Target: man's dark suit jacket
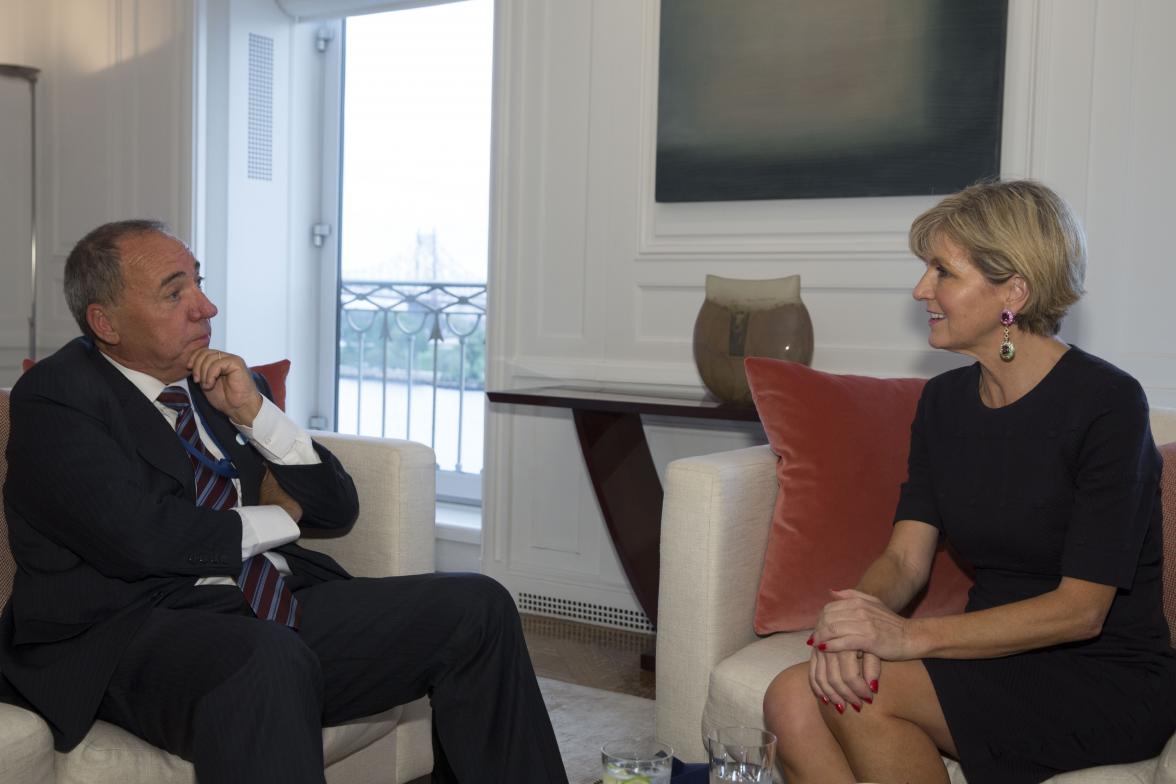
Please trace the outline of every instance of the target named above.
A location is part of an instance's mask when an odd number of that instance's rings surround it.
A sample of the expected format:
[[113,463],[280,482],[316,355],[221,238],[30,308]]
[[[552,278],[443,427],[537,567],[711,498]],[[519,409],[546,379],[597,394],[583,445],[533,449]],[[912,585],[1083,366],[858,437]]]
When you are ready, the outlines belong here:
[[[87,733],[120,655],[159,598],[205,576],[237,576],[242,566],[240,517],[234,512],[196,507],[193,468],[178,438],[156,407],[85,339],[79,338],[39,363],[21,378],[11,392],[11,431],[4,499],[12,551],[18,568],[12,597],[0,618],[0,673],[48,720],[59,750],[72,749]],[[321,464],[302,466],[269,466],[281,486],[303,507],[302,528],[346,530],[358,515],[358,501],[352,481],[330,451],[315,443]],[[195,383],[189,384],[194,405],[240,472],[242,505],[257,505],[266,462],[252,447],[240,445],[229,418],[213,409]],[[345,571],[328,556],[290,544],[278,548],[300,580],[309,584],[348,577]]]

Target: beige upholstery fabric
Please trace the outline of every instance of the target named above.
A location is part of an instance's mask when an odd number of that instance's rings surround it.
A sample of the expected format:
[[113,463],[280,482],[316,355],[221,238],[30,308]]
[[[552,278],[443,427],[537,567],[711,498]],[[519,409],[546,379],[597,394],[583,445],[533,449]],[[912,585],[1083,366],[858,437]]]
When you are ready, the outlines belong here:
[[755,640],[753,625],[754,607],[777,487],[774,455],[767,446],[761,446],[673,462],[668,470],[662,519],[657,668],[656,735],[674,748],[678,757],[691,762],[705,759],[700,724],[712,667]]
[[298,543],[331,555],[356,576],[423,573],[434,571],[435,523],[435,481],[436,457],[429,447],[410,441],[372,438],[314,431],[310,434],[335,454],[351,475],[360,493],[360,517],[347,536],[327,539],[302,538]]
[[[674,461],[667,469],[662,522],[661,581],[657,651],[657,736],[690,762],[704,759],[703,736],[712,727],[736,724],[763,726],[761,698],[768,683],[780,670],[808,658],[807,632],[796,632],[757,639],[751,630],[756,590],[762,568],[764,546],[776,495],[775,456],[764,446]],[[1069,773],[1049,780],[1058,784],[1176,784],[1176,737],[1156,760]],[[1158,444],[1176,440],[1176,410],[1152,410],[1152,429]],[[957,764],[948,765],[953,784],[966,784]],[[1171,520],[1166,516],[1165,534],[1173,530]]]
[[55,781],[52,738],[49,728],[36,714],[16,706],[0,704],[0,782],[10,782],[22,784],[51,784]]
[[57,783],[64,784],[194,784],[195,778],[190,763],[157,748],[117,726],[98,720],[82,742],[67,754],[56,752]]
[[[300,543],[333,556],[355,576],[372,576],[427,573],[435,570],[435,454],[430,448],[410,441],[361,437],[314,431],[311,435],[335,454],[348,470],[360,491],[360,519],[345,537],[334,539],[302,539]],[[396,782],[409,781],[432,771],[431,714],[426,698],[405,706],[388,750],[381,741],[362,753],[336,762],[327,772],[329,782],[384,781],[388,774],[388,760],[394,760]]]
[[[354,477],[360,499],[361,517],[346,536],[329,539],[302,540],[303,544],[328,553],[354,574],[368,576],[422,573],[434,570],[435,457],[432,450],[417,443],[315,432],[311,435],[336,453]],[[79,746],[67,754],[53,752],[50,729],[37,715],[18,707],[0,704],[0,782],[7,784],[107,784],[193,784],[192,765],[150,745],[118,727],[99,721]],[[430,713],[426,698],[375,716],[323,731],[327,781],[331,784],[371,784],[409,781],[427,774],[432,768]],[[5,526],[0,529],[0,602],[6,601],[11,587],[12,563]],[[7,472],[3,457],[8,435],[8,392],[0,389],[0,478]],[[0,502],[0,527],[4,516]]]
[[1166,745],[1159,759],[1159,763],[1155,773],[1154,784],[1176,784],[1176,736],[1174,736]]
[[1156,778],[1156,759],[1122,765],[1102,766],[1058,775],[1047,780],[1042,784],[1154,784],[1160,780]]
[[341,725],[323,728],[324,759],[327,766],[331,765],[380,739],[397,727],[403,712],[403,706],[397,706],[385,712]]
[[[432,771],[433,765],[431,718],[431,710],[427,697],[405,705],[397,731],[391,739],[395,745],[396,776],[395,781],[400,782],[410,781]],[[383,781],[387,775],[387,768],[376,771],[371,777],[359,778],[339,779],[340,782]],[[356,755],[343,762],[360,757]],[[336,784],[332,778],[331,784]]]
[[[117,726],[99,720],[80,745],[67,754],[56,753],[56,781],[60,784],[165,784],[196,784],[191,764],[155,747]],[[323,729],[324,759],[329,766],[378,741],[396,728],[402,709],[398,707],[382,714],[349,724]],[[389,758],[384,769],[385,777],[370,779],[376,781],[386,780],[386,774],[393,766],[394,760]],[[395,754],[394,748],[388,748],[388,754]]]
[[1151,411],[1150,423],[1155,444],[1160,445],[1176,441],[1176,409],[1162,409],[1156,408]]
[[808,660],[811,650],[806,644],[808,631],[776,634],[757,640],[719,663],[712,671],[702,726],[702,736],[717,728],[727,726],[763,727],[762,698],[770,682],[781,671],[780,662],[796,662]]

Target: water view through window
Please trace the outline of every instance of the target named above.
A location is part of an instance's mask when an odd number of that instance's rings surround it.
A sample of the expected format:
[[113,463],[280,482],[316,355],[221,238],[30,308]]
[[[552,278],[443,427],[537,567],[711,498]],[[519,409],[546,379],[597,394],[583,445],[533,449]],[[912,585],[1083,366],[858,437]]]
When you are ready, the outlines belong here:
[[350,18],[346,22],[339,306],[338,431],[410,439],[432,445],[438,458],[440,492],[446,475],[474,478],[482,469],[483,430],[493,9],[492,0],[466,1]]

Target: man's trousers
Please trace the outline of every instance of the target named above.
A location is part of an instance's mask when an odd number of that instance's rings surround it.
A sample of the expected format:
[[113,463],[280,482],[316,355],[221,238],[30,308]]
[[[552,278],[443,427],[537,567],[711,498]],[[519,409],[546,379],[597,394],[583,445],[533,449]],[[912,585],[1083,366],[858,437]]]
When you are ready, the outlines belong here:
[[432,699],[435,766],[433,783],[518,782],[567,782],[560,756],[524,642],[511,595],[491,578],[472,574],[433,574],[375,579],[356,578],[300,587],[297,575],[288,580],[303,608],[299,631],[253,617],[236,586],[186,586],[163,598],[136,636],[115,671],[98,716],[192,762],[201,784],[323,783],[322,727],[374,714],[427,695]]

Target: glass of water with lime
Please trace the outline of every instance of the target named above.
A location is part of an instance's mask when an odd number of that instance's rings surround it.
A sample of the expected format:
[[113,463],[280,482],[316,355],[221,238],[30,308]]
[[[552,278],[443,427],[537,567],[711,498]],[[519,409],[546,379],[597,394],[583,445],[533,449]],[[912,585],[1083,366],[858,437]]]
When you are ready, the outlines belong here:
[[621,739],[607,742],[601,747],[602,771],[602,784],[669,784],[671,776],[672,756],[672,748],[650,737]]

